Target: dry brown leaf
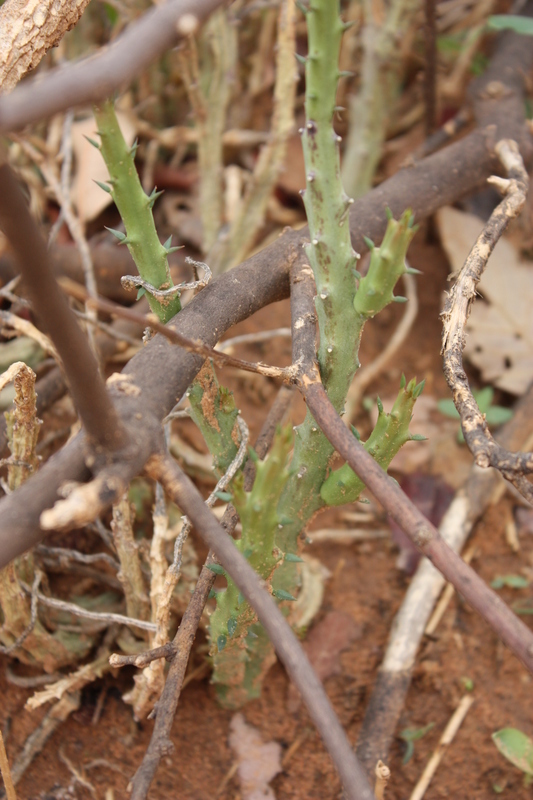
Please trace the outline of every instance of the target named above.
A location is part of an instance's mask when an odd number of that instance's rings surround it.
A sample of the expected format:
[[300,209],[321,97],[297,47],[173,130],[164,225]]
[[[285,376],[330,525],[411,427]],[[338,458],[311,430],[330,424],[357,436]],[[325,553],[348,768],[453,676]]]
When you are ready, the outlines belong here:
[[264,744],[258,730],[246,722],[242,713],[236,713],[230,723],[230,729],[229,744],[235,753],[238,764],[238,775],[241,787],[241,794],[242,800],[275,800],[275,795],[268,783],[282,770],[281,759],[281,747],[278,743],[273,741]]
[[[533,377],[533,265],[520,259],[519,253],[509,240],[502,238],[495,248],[479,286],[480,297],[475,301],[468,323],[465,355],[481,372],[486,382],[515,395],[523,394]],[[471,249],[483,227],[483,222],[478,217],[450,208],[443,208],[437,215],[442,243],[450,261],[454,273],[461,269]]]
[[[72,200],[77,209],[80,220],[86,222],[96,218],[112,201],[111,195],[101,189],[94,181],[106,182],[109,178],[109,174],[101,154],[85,137],[98,141],[96,120],[92,116],[84,120],[74,123],[72,127],[72,146],[76,161],[76,169],[72,189]],[[133,143],[135,135],[135,128],[129,116],[117,110],[117,116],[121,130],[128,145]]]

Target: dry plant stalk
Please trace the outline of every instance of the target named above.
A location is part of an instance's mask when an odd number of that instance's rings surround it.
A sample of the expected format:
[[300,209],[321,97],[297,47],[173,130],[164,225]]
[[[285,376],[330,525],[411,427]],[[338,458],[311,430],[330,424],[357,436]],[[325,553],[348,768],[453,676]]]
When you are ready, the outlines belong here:
[[113,505],[113,516],[111,527],[113,534],[113,539],[121,565],[118,577],[123,586],[126,602],[127,615],[133,618],[145,620],[149,620],[149,601],[147,596],[139,557],[138,548],[134,538],[131,508],[127,492],[118,504]]
[[517,143],[512,140],[500,140],[495,146],[496,153],[508,174],[508,179],[493,177],[488,181],[497,186],[504,195],[503,201],[497,206],[472,249],[447,299],[441,316],[443,320],[442,351],[445,377],[452,392],[455,405],[460,415],[465,440],[475,459],[476,464],[483,468],[496,467],[528,501],[533,501],[533,488],[525,476],[533,471],[533,453],[512,453],[501,447],[494,439],[471,391],[463,365],[463,352],[466,339],[465,328],[475,296],[477,287],[492,252],[510,221],[518,216],[524,206],[529,181]]
[[450,719],[443,733],[436,749],[433,753],[411,795],[409,800],[422,800],[427,789],[439,765],[445,754],[447,747],[451,744],[457,733],[474,701],[473,695],[466,695],[462,699],[454,713]]
[[[223,171],[223,135],[228,107],[231,97],[231,88],[236,68],[237,42],[235,28],[229,22],[225,10],[218,10],[213,13],[203,29],[199,43],[193,36],[189,37],[179,54],[181,72],[198,125],[198,156],[200,175],[200,188],[199,207],[203,231],[203,251],[209,252],[216,240],[222,223],[223,207],[222,175]],[[199,58],[199,48],[203,57]]]
[[[151,619],[156,627],[155,633],[150,634],[149,645],[151,649],[159,648],[168,642],[168,633],[169,603],[161,603],[165,596],[165,578],[168,566],[165,554],[165,546],[169,537],[168,518],[164,493],[160,484],[156,484],[156,500],[153,513],[153,533],[150,550],[150,595]],[[164,658],[152,660],[142,672],[134,677],[135,687],[124,696],[124,701],[133,704],[135,719],[142,719],[153,707],[156,700],[160,697],[164,684]],[[171,594],[166,598],[170,600]]]
[[5,749],[4,740],[0,729],[0,772],[1,772],[5,787],[7,800],[17,800],[6,751]]
[[294,56],[296,48],[295,28],[296,14],[295,0],[288,0],[280,5],[277,44],[276,69],[276,80],[274,90],[274,108],[270,136],[268,142],[262,149],[245,196],[240,203],[236,216],[225,239],[216,245],[209,257],[214,271],[225,271],[241,261],[247,254],[259,229],[263,223],[267,204],[280,172],[283,167],[287,141],[295,125],[294,107],[298,74],[295,67]]

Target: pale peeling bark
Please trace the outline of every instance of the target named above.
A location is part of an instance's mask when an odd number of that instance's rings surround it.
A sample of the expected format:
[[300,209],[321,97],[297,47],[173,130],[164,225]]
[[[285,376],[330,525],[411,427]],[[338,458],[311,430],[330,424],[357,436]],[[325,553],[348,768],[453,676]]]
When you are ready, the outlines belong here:
[[76,25],[89,0],[8,0],[0,8],[0,94],[9,92],[27,72],[35,68],[49,49],[58,45],[65,33]]

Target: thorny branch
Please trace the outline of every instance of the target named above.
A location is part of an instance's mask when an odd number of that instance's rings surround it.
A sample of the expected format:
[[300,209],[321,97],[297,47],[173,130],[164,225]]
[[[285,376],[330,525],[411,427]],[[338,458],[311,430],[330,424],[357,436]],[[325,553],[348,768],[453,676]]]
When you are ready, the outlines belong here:
[[347,429],[331,403],[318,376],[318,369],[314,361],[314,304],[312,300],[312,279],[309,268],[305,265],[292,268],[292,290],[298,310],[293,327],[293,334],[300,372],[296,381],[315,420],[336,449],[416,546],[491,626],[529,671],[533,673],[533,633],[484,582],[446,543],[437,530],[423,515],[392,478],[388,476],[361,444]]
[[454,402],[459,413],[466,442],[474,456],[477,465],[483,468],[491,466],[499,470],[520,492],[528,501],[533,502],[533,487],[523,475],[533,471],[533,453],[512,454],[494,440],[472,394],[464,368],[462,355],[466,341],[465,328],[475,297],[477,287],[494,248],[510,221],[518,216],[524,206],[529,179],[516,143],[511,140],[501,140],[496,145],[495,149],[508,175],[508,180],[497,177],[489,178],[489,182],[498,187],[505,197],[492,214],[469,255],[454,286],[448,295],[442,315],[443,323],[442,350],[445,377],[453,394]]

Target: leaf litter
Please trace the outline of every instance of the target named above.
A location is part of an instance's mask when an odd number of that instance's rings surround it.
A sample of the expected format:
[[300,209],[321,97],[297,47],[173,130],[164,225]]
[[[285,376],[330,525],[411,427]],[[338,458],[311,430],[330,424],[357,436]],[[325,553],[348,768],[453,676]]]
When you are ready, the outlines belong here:
[[[483,380],[505,391],[518,396],[524,393],[533,376],[533,278],[532,265],[521,258],[517,249],[508,238],[503,237],[496,246],[478,287],[479,297],[474,304],[468,321],[465,354],[469,361],[480,370]],[[442,244],[450,260],[453,275],[460,271],[484,224],[478,217],[447,207],[436,213]]]

